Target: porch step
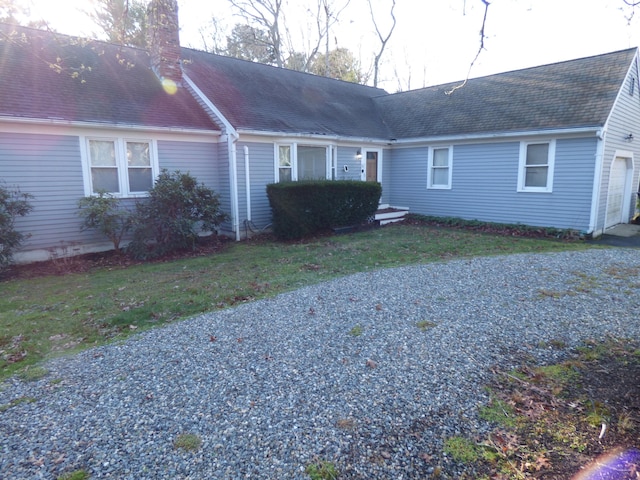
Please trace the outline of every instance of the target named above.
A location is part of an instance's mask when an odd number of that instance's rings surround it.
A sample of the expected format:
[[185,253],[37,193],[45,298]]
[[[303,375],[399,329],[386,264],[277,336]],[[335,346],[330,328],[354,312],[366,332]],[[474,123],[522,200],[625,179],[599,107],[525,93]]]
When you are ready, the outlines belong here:
[[395,207],[391,206],[384,204],[386,205],[380,205],[374,216],[374,220],[382,226],[391,223],[403,221],[405,217],[409,212],[409,208],[405,207]]

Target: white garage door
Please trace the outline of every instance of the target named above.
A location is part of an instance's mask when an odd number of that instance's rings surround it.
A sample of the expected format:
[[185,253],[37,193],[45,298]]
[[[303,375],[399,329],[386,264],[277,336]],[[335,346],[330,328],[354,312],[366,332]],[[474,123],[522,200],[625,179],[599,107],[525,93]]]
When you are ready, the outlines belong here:
[[616,225],[625,221],[623,218],[625,189],[626,191],[627,162],[625,158],[616,157],[614,160],[611,171],[611,176],[609,184],[606,220],[606,228]]

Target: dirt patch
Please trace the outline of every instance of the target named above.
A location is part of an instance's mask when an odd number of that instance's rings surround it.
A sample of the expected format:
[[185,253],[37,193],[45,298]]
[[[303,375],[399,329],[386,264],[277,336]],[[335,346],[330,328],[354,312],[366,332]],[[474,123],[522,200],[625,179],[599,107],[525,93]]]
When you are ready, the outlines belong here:
[[541,367],[525,366],[513,372],[496,371],[495,382],[489,387],[493,398],[485,412],[496,414],[498,426],[487,439],[476,439],[480,460],[474,468],[492,479],[540,478],[557,480],[576,479],[638,480],[640,476],[640,344],[629,341],[610,340],[605,343],[594,343],[581,348],[565,361],[557,365]]
[[58,276],[70,274],[87,272],[100,268],[124,269],[134,265],[145,263],[158,263],[210,255],[223,249],[232,240],[219,236],[201,237],[193,249],[178,251],[153,260],[142,261],[136,260],[125,254],[111,251],[81,255],[65,258],[58,258],[46,261],[11,266],[0,276],[0,281],[34,278],[44,276]]

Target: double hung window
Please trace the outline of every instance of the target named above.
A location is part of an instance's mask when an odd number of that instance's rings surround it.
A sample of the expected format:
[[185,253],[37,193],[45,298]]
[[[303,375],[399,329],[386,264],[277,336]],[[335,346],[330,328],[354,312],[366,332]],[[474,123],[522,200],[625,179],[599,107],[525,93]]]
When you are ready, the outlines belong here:
[[451,189],[452,171],[452,147],[437,147],[435,148],[430,148],[429,153],[427,181],[427,187],[431,189]]
[[555,140],[547,142],[522,142],[520,150],[520,155],[518,185],[518,191],[527,192],[552,192],[554,159],[555,155]]
[[87,193],[94,194],[103,191],[119,197],[137,196],[146,194],[152,187],[154,179],[157,174],[157,160],[155,156],[152,142],[145,140],[135,140],[91,138],[87,140],[87,162],[90,186]]

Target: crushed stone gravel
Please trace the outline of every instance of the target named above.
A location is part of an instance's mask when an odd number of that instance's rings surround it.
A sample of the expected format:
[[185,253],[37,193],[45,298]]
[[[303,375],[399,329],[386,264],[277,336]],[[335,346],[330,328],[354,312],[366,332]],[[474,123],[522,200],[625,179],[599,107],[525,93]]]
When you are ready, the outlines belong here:
[[[137,335],[130,339],[47,362],[48,376],[31,383],[12,378],[0,386],[0,479],[54,479],[62,473],[84,468],[95,479],[306,479],[305,467],[318,459],[333,462],[343,479],[420,479],[442,468],[442,478],[456,478],[461,467],[441,452],[445,438],[455,435],[483,437],[492,427],[478,417],[478,407],[490,400],[483,387],[491,379],[491,368],[512,369],[526,361],[553,362],[586,340],[611,337],[640,338],[640,257],[635,249],[593,249],[588,251],[484,257],[360,273],[228,309],[209,313]],[[202,441],[201,448],[191,451],[175,447],[174,441],[182,433],[196,434]]]

